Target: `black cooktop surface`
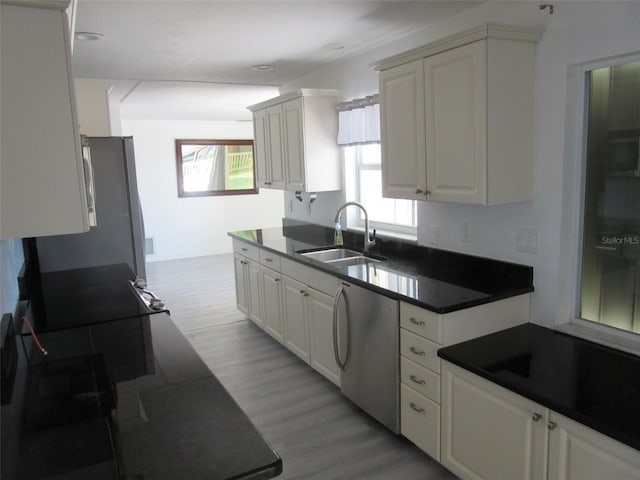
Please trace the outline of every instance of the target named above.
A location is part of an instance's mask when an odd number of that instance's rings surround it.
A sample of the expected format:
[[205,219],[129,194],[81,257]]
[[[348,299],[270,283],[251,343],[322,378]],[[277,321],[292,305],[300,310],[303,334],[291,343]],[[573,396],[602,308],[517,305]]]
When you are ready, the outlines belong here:
[[54,272],[43,273],[35,280],[30,297],[30,307],[27,314],[37,332],[51,331],[83,325],[133,317],[150,313],[143,303],[138,297],[130,283],[136,276],[126,264],[117,264]]

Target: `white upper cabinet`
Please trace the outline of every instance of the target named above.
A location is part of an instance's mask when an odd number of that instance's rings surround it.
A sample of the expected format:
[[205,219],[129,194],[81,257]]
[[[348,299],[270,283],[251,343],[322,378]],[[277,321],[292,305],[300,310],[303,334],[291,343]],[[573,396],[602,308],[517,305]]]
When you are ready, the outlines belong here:
[[112,82],[84,79],[75,79],[76,102],[79,122],[79,130],[81,135],[85,135],[91,137],[103,137],[112,135],[112,130],[111,126],[112,122],[109,103],[109,93],[112,87]]
[[379,62],[371,66],[380,71],[383,194],[388,197],[473,204],[489,205],[531,200],[533,196],[532,180],[533,94],[535,44],[542,34],[538,29],[486,25]]
[[70,56],[69,25],[64,6],[47,8],[41,3],[39,7],[26,5],[4,4],[0,5],[2,51],[0,57],[1,132],[0,163],[1,181],[0,192],[0,238],[18,238],[83,232],[90,229],[80,139],[78,131]]
[[303,90],[285,95],[248,107],[253,112],[254,126],[254,149],[256,158],[257,180],[258,187],[311,192],[337,190],[341,189],[341,177],[340,154],[337,144],[337,122],[338,116],[336,108],[339,98],[339,92],[332,90]]

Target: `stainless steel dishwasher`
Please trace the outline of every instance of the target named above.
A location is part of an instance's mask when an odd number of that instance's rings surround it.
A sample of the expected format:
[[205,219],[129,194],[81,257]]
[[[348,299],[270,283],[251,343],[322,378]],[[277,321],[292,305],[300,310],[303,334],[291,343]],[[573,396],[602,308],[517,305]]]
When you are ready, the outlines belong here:
[[399,433],[399,378],[398,353],[399,305],[397,301],[360,287],[342,281],[334,299],[333,320],[333,342],[335,359],[341,371],[341,389],[344,394],[367,413],[395,432]]

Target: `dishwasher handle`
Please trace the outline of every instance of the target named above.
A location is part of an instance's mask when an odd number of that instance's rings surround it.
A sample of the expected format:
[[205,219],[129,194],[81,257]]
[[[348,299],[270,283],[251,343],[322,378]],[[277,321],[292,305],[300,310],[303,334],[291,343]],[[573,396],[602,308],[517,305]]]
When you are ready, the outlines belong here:
[[333,343],[334,357],[337,364],[341,371],[344,371],[347,359],[345,357],[344,363],[340,357],[338,341],[339,306],[340,300],[344,293],[343,285],[340,285],[334,297],[333,310]]

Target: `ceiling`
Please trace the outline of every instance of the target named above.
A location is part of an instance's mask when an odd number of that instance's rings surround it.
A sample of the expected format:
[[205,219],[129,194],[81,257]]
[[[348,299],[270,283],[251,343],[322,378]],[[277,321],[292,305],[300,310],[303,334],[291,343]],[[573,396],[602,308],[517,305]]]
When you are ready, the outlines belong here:
[[[114,80],[112,96],[122,100],[122,117],[140,118],[149,107],[156,117],[207,119],[251,119],[246,106],[277,95],[276,87],[288,83],[329,63],[380,46],[392,40],[425,28],[429,24],[456,14],[479,3],[450,0],[434,1],[372,0],[208,1],[142,0],[79,0],[75,26],[75,32],[95,32],[104,35],[104,39],[95,41],[75,41],[73,59],[74,76],[78,77]],[[273,65],[273,71],[254,71],[253,65]],[[216,98],[219,107],[213,115],[212,103]],[[202,96],[208,98],[206,102],[197,101]]]

